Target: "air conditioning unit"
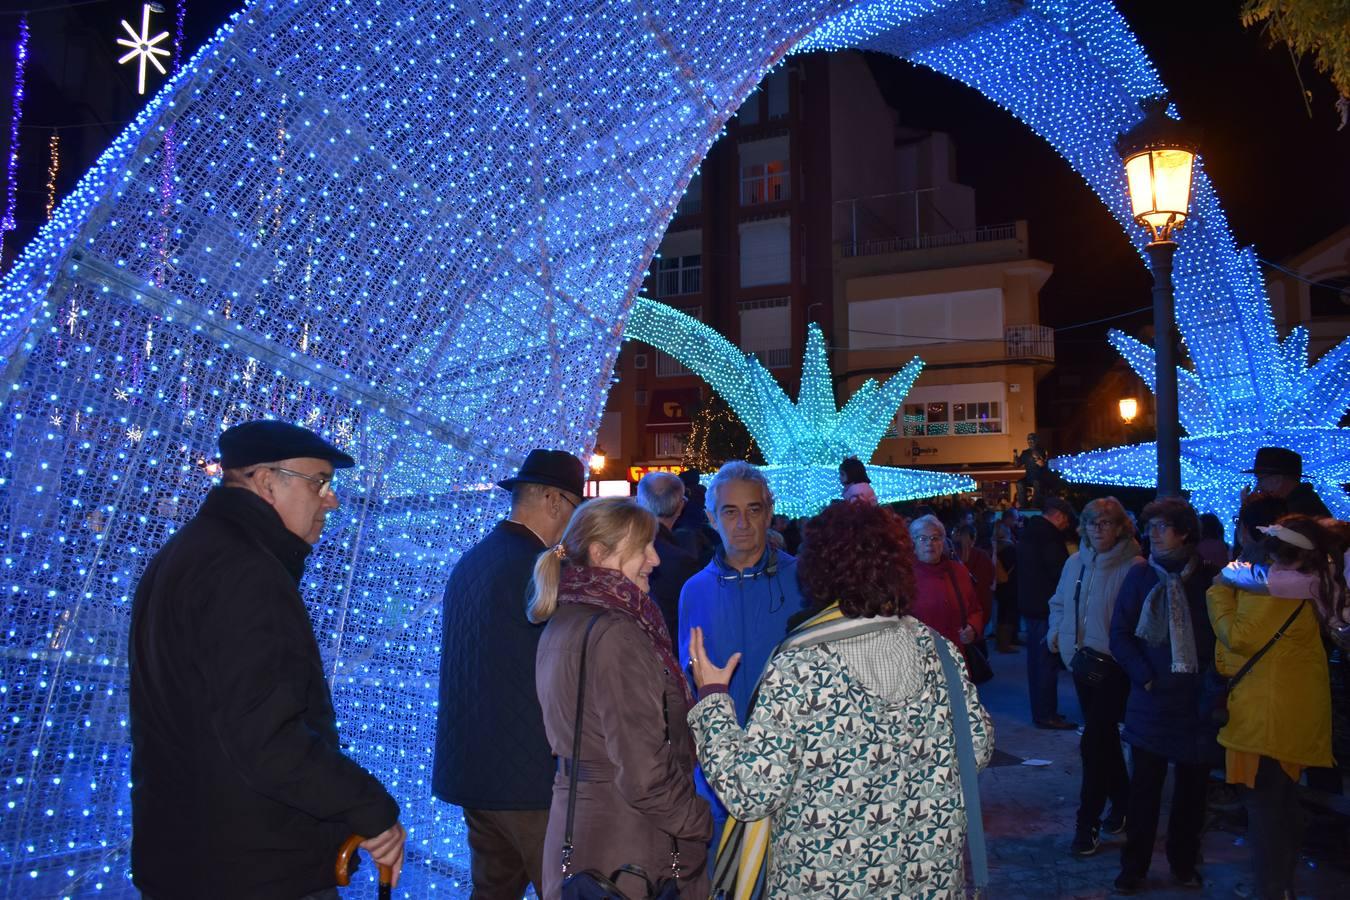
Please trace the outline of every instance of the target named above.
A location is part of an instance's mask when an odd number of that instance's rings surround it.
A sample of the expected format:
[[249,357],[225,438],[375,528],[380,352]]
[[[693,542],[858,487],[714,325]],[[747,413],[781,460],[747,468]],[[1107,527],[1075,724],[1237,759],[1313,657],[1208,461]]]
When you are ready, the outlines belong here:
[[648,391],[644,389],[635,390],[635,405],[641,408],[648,406],[649,400]]
[[636,353],[633,358],[634,368],[638,370],[645,370],[648,366],[648,358],[646,353]]

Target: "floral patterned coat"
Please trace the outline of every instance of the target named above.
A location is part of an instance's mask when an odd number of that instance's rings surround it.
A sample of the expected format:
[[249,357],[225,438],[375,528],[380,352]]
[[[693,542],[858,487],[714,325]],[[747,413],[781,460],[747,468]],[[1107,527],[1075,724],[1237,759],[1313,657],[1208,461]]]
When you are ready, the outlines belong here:
[[[739,728],[730,696],[719,693],[704,698],[688,714],[705,775],[732,814],[746,821],[771,816],[772,841],[767,882],[769,897],[956,897],[965,890],[962,860],[966,826],[947,685],[931,631],[912,617],[903,617],[894,626],[918,647],[909,656],[919,661],[918,691],[895,697],[880,696],[851,671],[837,645],[830,643],[785,650],[770,661],[760,685],[758,699],[746,728]],[[985,767],[993,752],[993,725],[961,668],[978,766]]]

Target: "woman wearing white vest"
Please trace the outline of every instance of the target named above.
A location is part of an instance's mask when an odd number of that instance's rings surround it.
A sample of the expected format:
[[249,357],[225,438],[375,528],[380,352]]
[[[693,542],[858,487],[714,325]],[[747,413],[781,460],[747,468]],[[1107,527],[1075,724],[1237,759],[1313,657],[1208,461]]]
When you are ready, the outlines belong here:
[[[1055,594],[1050,598],[1047,643],[1070,668],[1085,722],[1080,744],[1082,779],[1076,829],[1070,849],[1075,856],[1091,856],[1099,847],[1101,829],[1115,835],[1123,831],[1129,795],[1129,779],[1118,731],[1129,692],[1129,679],[1112,657],[1109,646],[1111,618],[1120,586],[1131,567],[1144,564],[1131,520],[1118,500],[1108,497],[1092,501],[1083,510],[1080,521],[1081,548],[1064,566]],[[1103,822],[1102,817],[1109,799],[1112,810]]]

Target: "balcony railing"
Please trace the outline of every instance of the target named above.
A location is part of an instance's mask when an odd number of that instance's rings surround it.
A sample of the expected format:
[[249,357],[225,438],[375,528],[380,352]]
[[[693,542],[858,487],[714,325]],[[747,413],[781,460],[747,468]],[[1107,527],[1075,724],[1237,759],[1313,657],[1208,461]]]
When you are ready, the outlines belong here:
[[969,230],[904,237],[897,237],[839,242],[843,257],[857,257],[956,246],[967,244],[1011,240],[1017,237],[1016,222],[998,225],[982,226]]
[[1031,359],[1053,361],[1055,357],[1054,330],[1048,326],[1040,325],[1019,325],[1004,327],[1004,346],[1006,359]]

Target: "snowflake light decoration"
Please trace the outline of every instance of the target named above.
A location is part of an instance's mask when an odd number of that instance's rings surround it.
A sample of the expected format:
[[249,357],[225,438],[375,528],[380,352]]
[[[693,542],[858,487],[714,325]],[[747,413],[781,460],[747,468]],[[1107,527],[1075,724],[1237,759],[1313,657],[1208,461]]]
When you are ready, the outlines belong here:
[[[1342,486],[1350,480],[1350,431],[1336,426],[1350,405],[1350,339],[1343,341],[1309,366],[1309,333],[1297,326],[1281,341],[1276,337],[1272,316],[1254,253],[1248,248],[1237,254],[1243,291],[1240,301],[1248,328],[1229,334],[1197,327],[1188,317],[1178,317],[1195,368],[1178,367],[1178,402],[1180,421],[1186,433],[1181,442],[1182,484],[1198,512],[1214,512],[1223,523],[1231,523],[1240,503],[1241,489],[1254,481],[1246,472],[1260,446],[1280,446],[1296,451],[1304,458],[1304,474],[1332,513],[1341,519],[1350,518],[1350,499]],[[1156,445],[1150,442],[1067,456],[1052,460],[1050,466],[1071,481],[1150,488],[1156,485]],[[1155,386],[1155,349],[1114,329],[1108,339],[1151,389]]]
[[138,34],[128,21],[122,19],[121,24],[131,39],[118,38],[116,43],[132,49],[117,60],[119,64],[124,64],[134,59],[139,59],[138,94],[145,94],[145,84],[147,63],[152,64],[162,75],[168,73],[157,57],[171,57],[171,51],[157,46],[171,35],[166,31],[152,37],[149,34],[152,9],[149,4],[144,4],[141,30]]
[[[810,324],[797,403],[791,402],[771,373],[751,354],[745,353],[711,327],[665,304],[641,297],[635,304],[625,330],[625,338],[643,341],[670,355],[708,382],[731,405],[761,449],[768,464],[763,467],[776,496],[776,511],[792,517],[813,515],[841,494],[837,465],[851,455],[869,464],[882,437],[923,366],[917,356],[882,385],[869,378],[842,409],[837,409],[823,334],[817,324]],[[968,477],[928,471],[869,465],[868,473],[879,501],[885,503],[975,490],[975,482]]]

